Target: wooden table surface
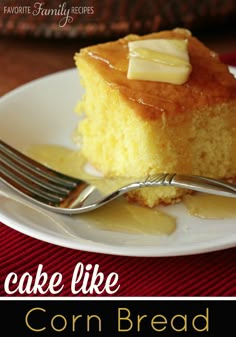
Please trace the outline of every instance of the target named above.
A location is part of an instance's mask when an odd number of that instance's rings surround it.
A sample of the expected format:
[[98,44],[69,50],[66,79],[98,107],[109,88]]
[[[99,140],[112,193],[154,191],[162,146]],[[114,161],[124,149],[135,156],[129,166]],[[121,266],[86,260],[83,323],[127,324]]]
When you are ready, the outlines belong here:
[[[84,40],[79,38],[73,39],[46,39],[7,37],[0,37],[0,60],[1,64],[0,73],[0,96],[23,84],[30,81],[51,73],[74,67],[74,63],[73,56],[81,47],[100,42],[98,41]],[[226,53],[236,51],[236,31],[230,30],[232,31],[220,31],[222,32],[195,35],[210,48],[219,53]]]

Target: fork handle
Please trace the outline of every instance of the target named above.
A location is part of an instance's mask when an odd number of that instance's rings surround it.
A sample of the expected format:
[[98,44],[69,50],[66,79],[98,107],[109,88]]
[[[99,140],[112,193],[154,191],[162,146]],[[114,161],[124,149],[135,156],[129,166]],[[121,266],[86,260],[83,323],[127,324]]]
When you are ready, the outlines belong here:
[[189,189],[201,192],[218,195],[223,196],[232,197],[236,197],[236,185],[229,183],[223,182],[222,180],[218,180],[210,178],[199,176],[190,176],[180,175],[176,175],[172,178],[171,183],[172,187],[173,186],[185,188],[189,188]]
[[217,195],[236,198],[236,184],[227,183],[221,180],[200,176],[189,175],[171,174],[163,174],[162,176],[158,175],[156,178],[152,177],[152,179],[147,179],[145,184],[151,186],[161,186],[159,185],[167,186],[171,186],[202,192]]

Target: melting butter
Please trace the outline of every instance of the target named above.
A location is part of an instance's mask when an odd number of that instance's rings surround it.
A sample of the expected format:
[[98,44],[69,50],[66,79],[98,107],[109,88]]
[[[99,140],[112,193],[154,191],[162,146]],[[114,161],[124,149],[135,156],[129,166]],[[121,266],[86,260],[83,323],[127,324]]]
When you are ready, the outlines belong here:
[[220,196],[214,195],[198,193],[194,195],[185,195],[183,201],[186,207],[190,214],[201,218],[210,219],[219,219],[232,218],[236,218],[236,199],[234,198]]
[[184,59],[183,58],[164,53],[160,52],[150,49],[141,48],[137,48],[132,51],[130,55],[132,56],[130,57],[137,57],[142,59],[146,59],[152,61],[162,63],[171,66],[175,66],[188,65],[188,62]]
[[[156,209],[151,209],[128,203],[124,196],[119,198],[102,207],[90,212],[78,215],[78,219],[89,221],[89,223],[103,230],[131,233],[142,234],[169,235],[175,231],[176,227],[176,218]],[[101,178],[97,175],[94,175],[92,170],[86,170],[87,161],[78,150],[73,150],[57,145],[33,145],[27,150],[27,154],[32,158],[51,168],[61,172],[87,181],[92,183],[106,194],[117,187],[116,185],[121,185],[122,181]]]
[[129,53],[129,63],[127,75],[128,79],[146,80],[164,82],[175,84],[182,84],[186,82],[191,72],[192,68],[189,59],[188,51],[187,47],[188,41],[187,39],[148,39],[144,40],[131,41],[128,43]]

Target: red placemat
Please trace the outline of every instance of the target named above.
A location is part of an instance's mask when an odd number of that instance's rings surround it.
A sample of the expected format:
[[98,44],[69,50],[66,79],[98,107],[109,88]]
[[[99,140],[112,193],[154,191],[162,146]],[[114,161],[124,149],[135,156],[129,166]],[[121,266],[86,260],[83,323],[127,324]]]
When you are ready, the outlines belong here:
[[221,54],[220,57],[221,61],[231,66],[236,66],[236,52],[233,52],[229,53]]
[[[70,289],[71,283],[71,277],[77,264],[81,263],[85,266],[89,264],[93,265],[98,264],[101,272],[107,277],[110,273],[114,272],[119,275],[119,280],[120,288],[113,296],[135,297],[140,296],[147,297],[156,296],[225,296],[236,296],[236,248],[229,249],[208,253],[187,256],[167,257],[140,257],[128,257],[108,255],[92,253],[65,248],[43,242],[20,233],[0,223],[0,296],[7,296],[4,287],[4,283],[7,276],[10,272],[15,272],[20,278],[24,272],[30,273],[35,280],[36,271],[39,265],[43,264],[43,270],[50,276],[56,272],[62,273],[64,288],[57,296],[99,296],[95,293],[89,294],[72,294]],[[23,296],[42,296],[40,293]],[[100,296],[110,296],[107,292],[103,292]],[[16,292],[12,296],[22,296],[20,293]],[[43,296],[52,296],[50,291]]]

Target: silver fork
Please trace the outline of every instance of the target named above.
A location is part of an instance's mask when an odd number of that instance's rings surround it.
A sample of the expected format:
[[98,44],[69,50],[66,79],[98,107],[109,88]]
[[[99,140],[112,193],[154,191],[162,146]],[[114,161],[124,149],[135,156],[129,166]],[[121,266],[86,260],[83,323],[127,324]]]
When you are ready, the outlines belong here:
[[219,180],[211,179],[206,177],[174,174],[162,173],[155,175],[146,177],[137,181],[134,181],[114,190],[110,193],[106,195],[99,191],[97,187],[82,180],[65,175],[49,168],[33,160],[7,144],[0,140],[0,181],[12,188],[26,198],[36,204],[54,212],[65,214],[75,214],[90,211],[102,206],[114,199],[134,189],[155,186],[172,186],[201,192],[230,197],[236,197],[236,185]]

